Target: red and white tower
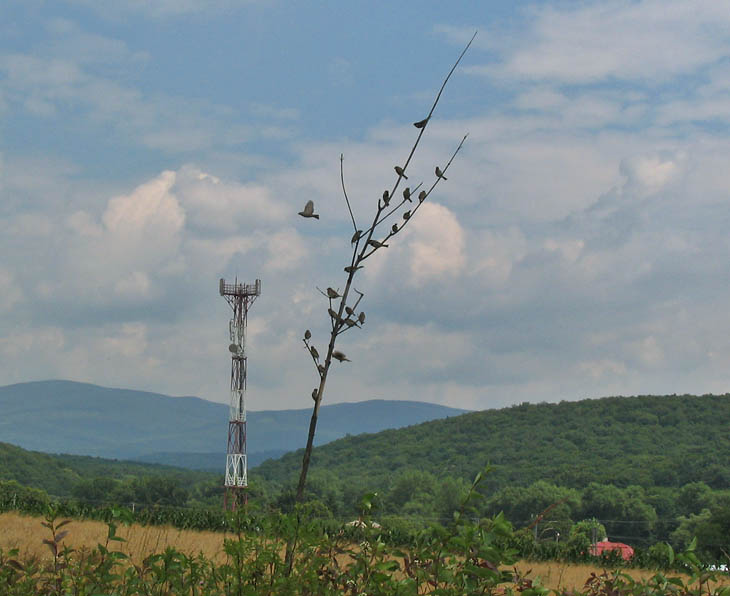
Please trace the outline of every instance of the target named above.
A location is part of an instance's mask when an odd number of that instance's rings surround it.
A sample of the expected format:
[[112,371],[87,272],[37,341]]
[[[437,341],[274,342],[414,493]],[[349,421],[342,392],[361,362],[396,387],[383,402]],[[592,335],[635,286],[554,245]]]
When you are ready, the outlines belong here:
[[224,508],[234,510],[239,506],[247,502],[246,415],[245,395],[247,372],[247,357],[245,351],[245,340],[248,310],[261,292],[261,282],[258,278],[254,284],[239,283],[236,278],[233,284],[227,284],[222,277],[219,283],[220,295],[224,297],[233,310],[233,316],[229,324],[230,343],[229,348],[231,355],[230,405],[226,463]]

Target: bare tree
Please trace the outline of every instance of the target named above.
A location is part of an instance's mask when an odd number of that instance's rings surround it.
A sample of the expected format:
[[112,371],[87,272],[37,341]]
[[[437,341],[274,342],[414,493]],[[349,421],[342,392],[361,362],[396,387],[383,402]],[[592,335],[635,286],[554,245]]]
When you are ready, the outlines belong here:
[[[419,133],[404,163],[394,166],[396,178],[392,188],[383,192],[382,197],[378,199],[374,217],[369,227],[363,230],[358,228],[350,203],[344,179],[343,156],[339,157],[342,191],[352,222],[354,233],[351,240],[352,252],[349,264],[343,268],[347,276],[342,293],[330,286],[325,291],[319,290],[328,301],[328,312],[331,328],[326,352],[321,356],[312,341],[311,331],[306,330],[302,340],[311,357],[320,379],[318,387],[314,388],[311,394],[314,402],[307,441],[297,488],[296,501],[302,503],[318,419],[319,409],[322,401],[332,360],[349,361],[345,354],[335,348],[337,338],[342,334],[361,327],[365,322],[365,313],[358,310],[364,294],[356,289],[353,284],[357,272],[364,267],[364,262],[377,251],[388,247],[387,242],[406,227],[437,186],[447,179],[445,175],[467,137],[463,137],[448,161],[443,167],[435,166],[433,182],[425,188],[422,182],[414,187],[405,187],[398,198],[396,192],[403,181],[408,180],[407,170],[424,134],[447,83],[474,39],[476,32],[462,52],[447,75],[426,117],[414,123]],[[300,214],[304,217],[315,217],[313,204],[310,200]],[[387,229],[385,223],[392,217],[392,225]]]

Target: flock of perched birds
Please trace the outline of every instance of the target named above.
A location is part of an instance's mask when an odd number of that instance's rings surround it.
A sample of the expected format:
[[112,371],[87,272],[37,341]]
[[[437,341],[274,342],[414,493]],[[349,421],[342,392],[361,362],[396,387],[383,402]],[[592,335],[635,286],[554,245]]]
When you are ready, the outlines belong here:
[[[319,361],[320,356],[315,347],[309,344],[311,333],[307,328],[304,337],[304,342],[310,352],[313,359],[319,370],[320,375],[324,374],[324,367]],[[349,306],[344,309],[349,316],[343,322],[351,326],[361,326],[365,321],[365,313],[361,312],[356,319],[350,318],[355,314]],[[319,220],[320,215],[316,213],[313,200],[308,200],[299,215],[305,218],[313,218]],[[332,350],[332,357],[340,362],[352,362],[344,353],[338,350]],[[330,287],[325,292],[330,301],[341,297],[338,291]],[[389,246],[385,243],[371,239],[367,242],[375,249]],[[423,129],[428,123],[430,116],[412,124],[418,129]],[[396,165],[394,169],[399,178],[408,179],[403,167]],[[363,234],[362,230],[356,230],[350,243],[354,244],[359,241]],[[439,166],[435,166],[435,174],[438,179],[448,180]],[[405,200],[412,202],[410,187],[406,187],[402,193]],[[383,204],[387,207],[391,198],[388,189],[383,194]],[[428,193],[423,189],[418,195],[419,203],[424,201]],[[363,266],[349,266],[344,268],[346,273],[351,273]],[[338,314],[330,307],[327,311],[334,320],[339,320]],[[408,210],[402,215],[406,222],[410,217],[412,211]],[[391,230],[393,235],[399,231],[398,224],[393,224]],[[312,397],[316,402],[318,395],[318,391],[316,387],[312,393]]]

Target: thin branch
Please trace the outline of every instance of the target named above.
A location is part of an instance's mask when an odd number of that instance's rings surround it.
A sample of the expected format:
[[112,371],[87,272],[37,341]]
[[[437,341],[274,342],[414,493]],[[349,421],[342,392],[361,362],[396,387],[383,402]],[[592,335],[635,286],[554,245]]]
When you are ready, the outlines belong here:
[[[460,55],[445,79],[437,95],[433,105],[426,119],[429,120],[434,111],[444,89],[449,79],[453,73],[475,38],[478,32],[476,30],[472,37]],[[422,130],[426,128],[424,126]]]
[[[476,31],[454,64],[444,80],[431,108],[426,119],[429,121],[449,80],[456,68],[472,43],[478,32]],[[404,171],[405,171],[413,156],[420,141],[420,140],[426,129],[427,125],[420,129],[419,134],[404,165],[402,166]],[[399,177],[393,190],[397,187],[400,177]]]
[[341,183],[344,196],[352,221],[354,230],[356,233],[357,229],[355,220],[346,190],[344,179],[343,165],[344,157],[341,152],[341,165],[340,169],[341,177]]

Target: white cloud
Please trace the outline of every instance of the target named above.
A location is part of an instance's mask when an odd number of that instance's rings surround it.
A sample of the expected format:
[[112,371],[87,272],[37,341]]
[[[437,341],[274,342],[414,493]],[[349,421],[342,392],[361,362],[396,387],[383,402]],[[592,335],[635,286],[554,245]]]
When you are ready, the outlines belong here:
[[406,250],[409,256],[410,282],[417,286],[421,286],[428,282],[449,280],[459,275],[463,269],[466,261],[464,250],[465,245],[464,232],[453,212],[441,205],[427,202],[423,203],[412,224],[412,229],[408,237]]
[[589,83],[607,80],[620,80],[661,82],[675,76],[686,74],[716,62],[725,51],[730,29],[730,14],[722,4],[714,1],[652,0],[633,2],[616,0],[560,7],[547,6],[529,8],[528,29],[518,36],[511,30],[511,39],[497,31],[493,32],[502,43],[504,59],[501,64],[467,68],[472,72],[504,77],[573,83]]
[[624,190],[640,196],[654,194],[664,188],[675,179],[680,173],[685,156],[680,154],[663,156],[654,154],[635,157],[622,160],[620,167],[620,171],[627,179]]

